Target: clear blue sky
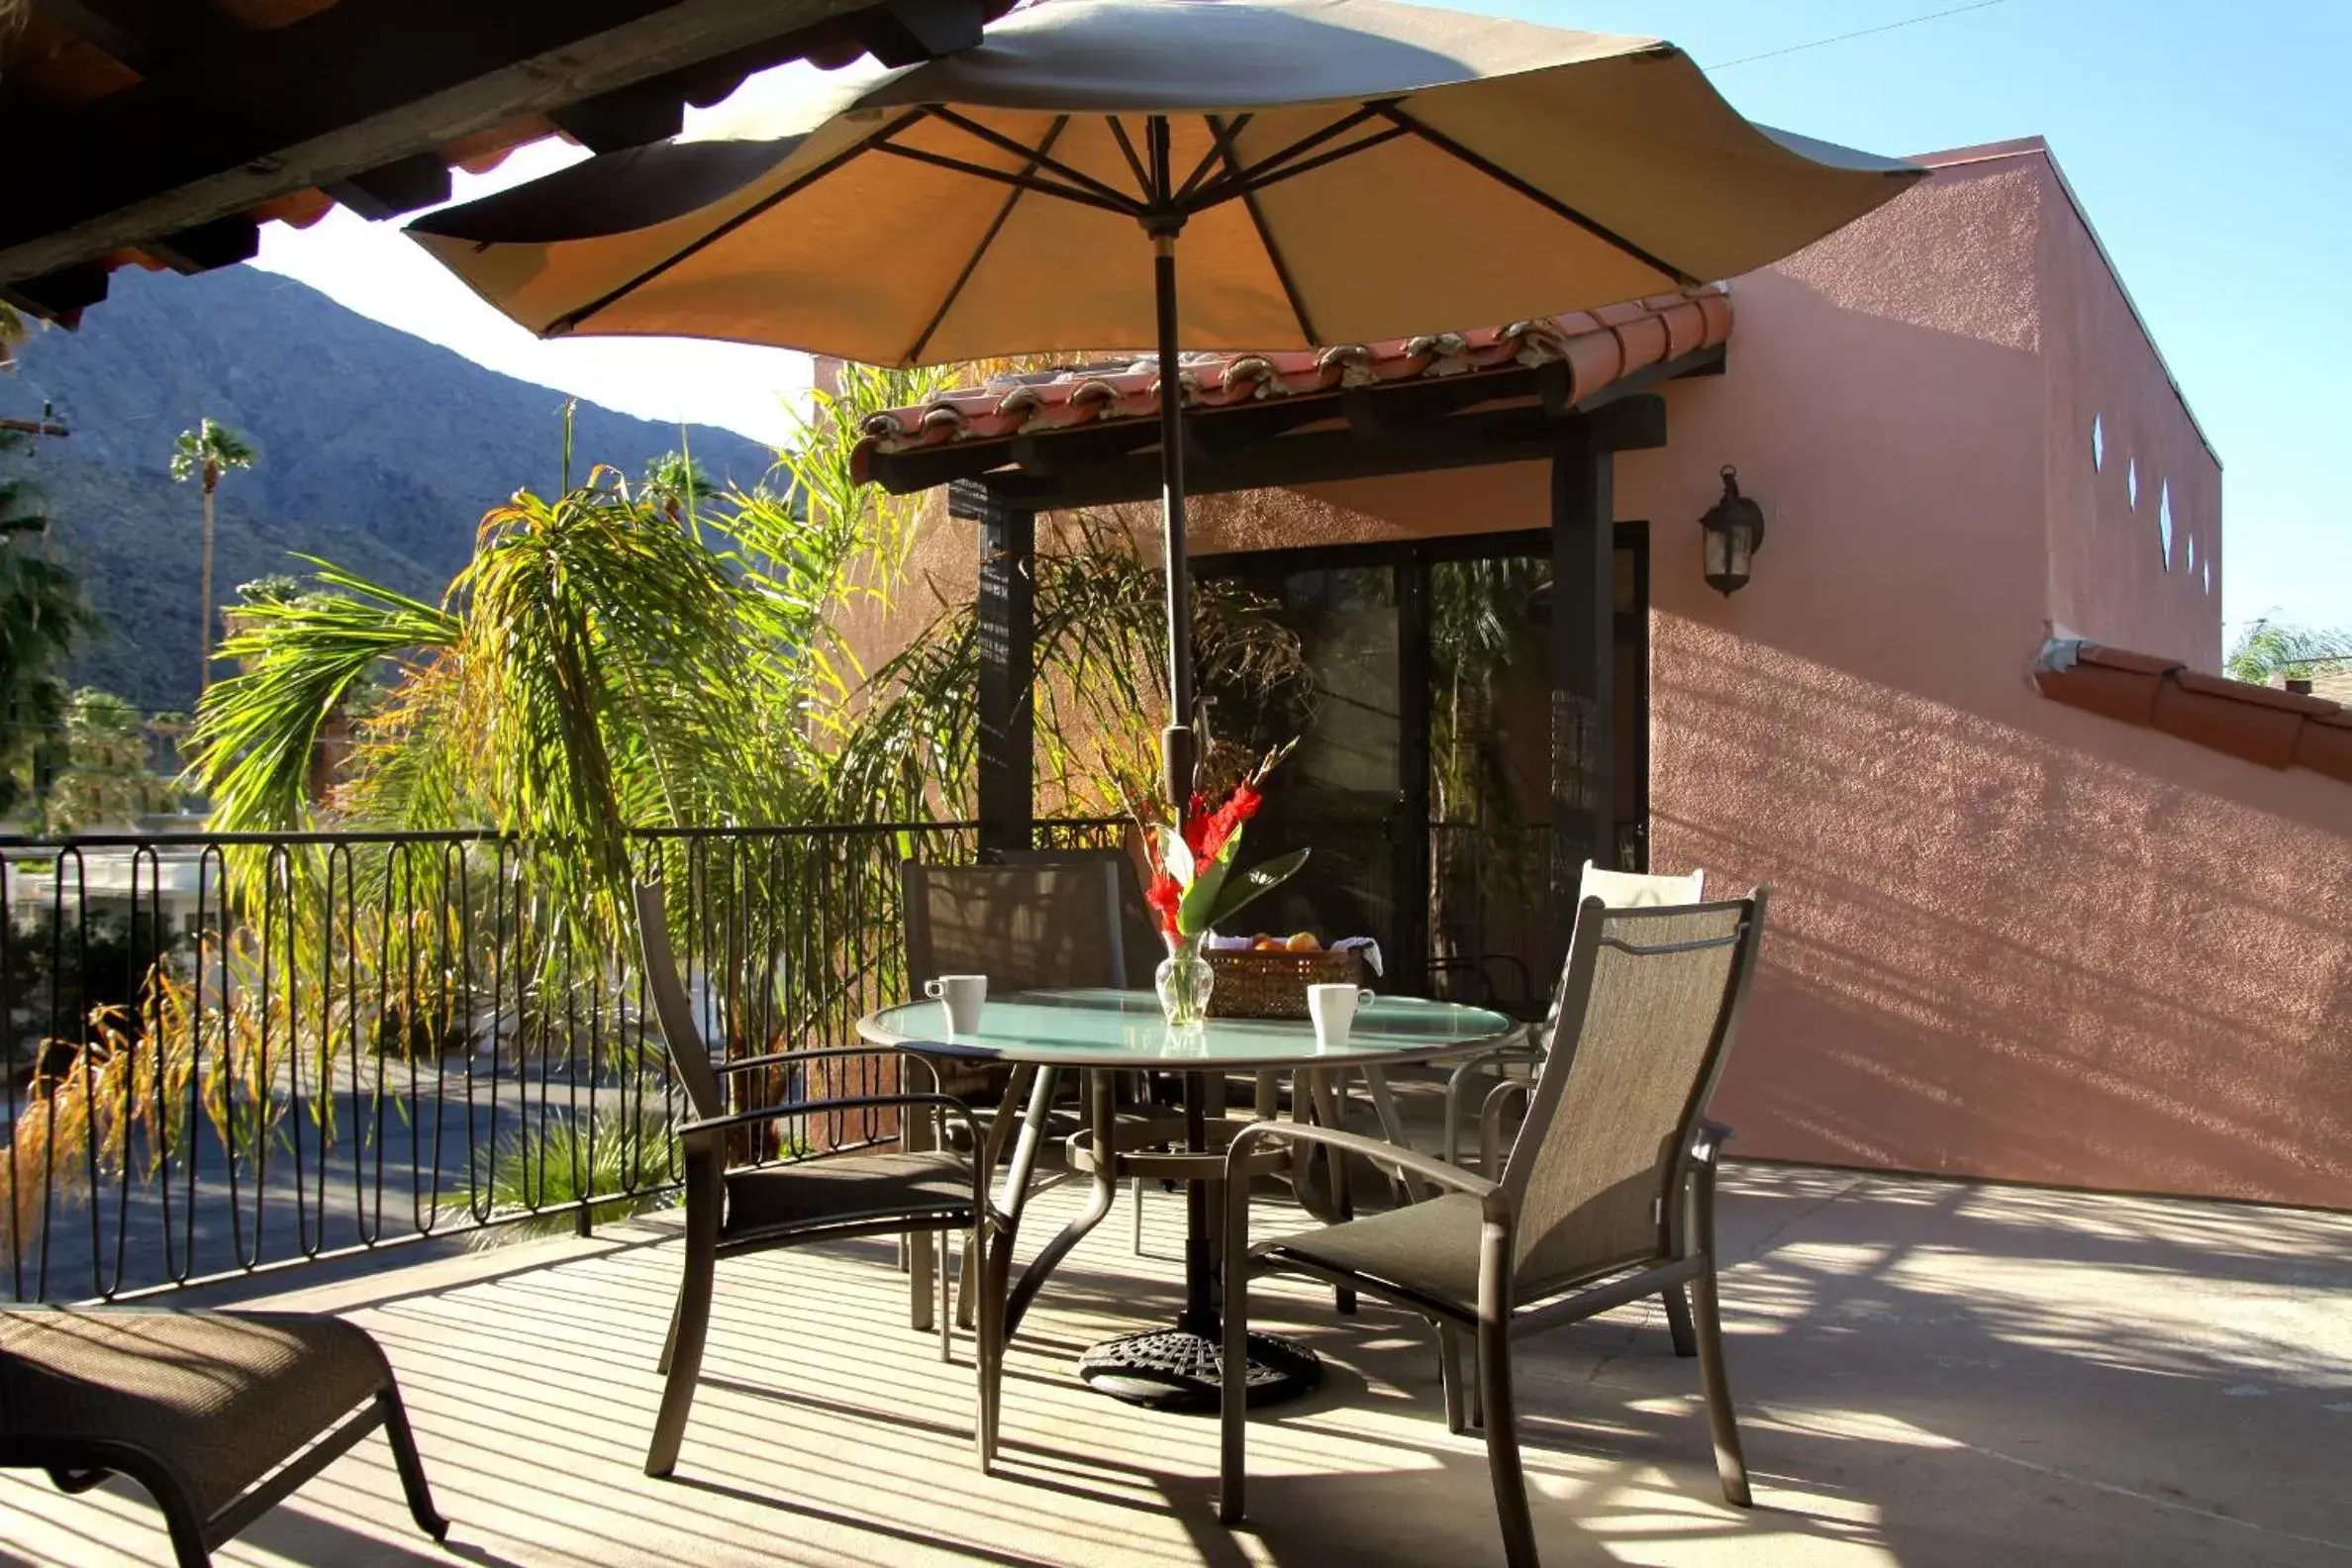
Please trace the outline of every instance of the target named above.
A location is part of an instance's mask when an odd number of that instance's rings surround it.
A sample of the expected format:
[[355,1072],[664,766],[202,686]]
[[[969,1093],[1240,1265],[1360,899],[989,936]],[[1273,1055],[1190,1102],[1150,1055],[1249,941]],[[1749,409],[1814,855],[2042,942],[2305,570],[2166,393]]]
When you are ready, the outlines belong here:
[[[1553,25],[1665,37],[1685,47],[1743,112],[1771,124],[1885,153],[1911,153],[2039,134],[2049,141],[2224,464],[2224,615],[2231,627],[2272,612],[2303,624],[2352,628],[2352,322],[2340,284],[2352,247],[2352,0],[2005,0],[1856,39],[1774,52],[1969,4],[1968,0],[1440,0]],[[539,343],[477,301],[392,229],[338,214],[308,233],[270,229],[259,264],[305,278],[349,305],[502,369],[648,417],[710,421],[773,442],[789,428],[783,402],[808,379],[805,360],[765,348],[609,340]],[[459,180],[461,197],[540,174],[580,154],[552,144],[525,150],[487,178]]]
[[1866,37],[1738,64],[1723,63],[1953,7],[1964,0],[1481,0],[1477,7],[1553,25],[1664,36],[1683,46],[1752,119],[1896,155],[2038,134],[2048,140],[2224,465],[2224,615],[2231,628],[2271,612],[2304,623],[2352,628],[2352,316],[2342,289],[2352,239],[2352,0],[2010,0]]

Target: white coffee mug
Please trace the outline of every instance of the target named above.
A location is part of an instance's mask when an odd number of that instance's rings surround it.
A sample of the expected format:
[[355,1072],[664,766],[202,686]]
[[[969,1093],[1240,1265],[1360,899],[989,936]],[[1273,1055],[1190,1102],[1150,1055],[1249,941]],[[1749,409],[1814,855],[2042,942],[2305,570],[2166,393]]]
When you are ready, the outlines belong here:
[[924,987],[926,997],[943,1002],[951,1032],[960,1034],[978,1032],[987,989],[987,978],[983,975],[945,975],[927,982]]
[[1359,1006],[1374,999],[1375,992],[1352,984],[1327,983],[1307,985],[1308,1008],[1318,1046],[1323,1049],[1344,1045],[1349,1037],[1353,1019]]

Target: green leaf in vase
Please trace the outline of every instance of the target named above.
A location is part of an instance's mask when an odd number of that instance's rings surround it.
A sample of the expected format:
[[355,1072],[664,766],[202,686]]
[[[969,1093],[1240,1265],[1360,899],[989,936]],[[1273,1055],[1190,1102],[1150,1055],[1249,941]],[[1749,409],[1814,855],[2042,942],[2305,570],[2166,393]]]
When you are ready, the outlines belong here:
[[1184,894],[1179,906],[1178,919],[1179,929],[1188,933],[1209,930],[1214,923],[1213,912],[1226,883],[1241,831],[1236,828],[1216,855],[1209,857],[1205,863],[1196,862],[1194,880]]
[[1196,875],[1194,858],[1180,832],[1163,824],[1159,829],[1162,865],[1169,875],[1181,886],[1189,884]]

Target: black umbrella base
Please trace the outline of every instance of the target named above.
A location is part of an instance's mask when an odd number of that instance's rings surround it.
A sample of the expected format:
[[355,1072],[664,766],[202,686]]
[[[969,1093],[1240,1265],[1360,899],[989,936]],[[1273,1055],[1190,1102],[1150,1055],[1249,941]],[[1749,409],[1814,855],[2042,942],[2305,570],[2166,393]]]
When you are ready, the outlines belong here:
[[[1218,1411],[1222,1397],[1222,1342],[1177,1326],[1122,1336],[1093,1345],[1079,1358],[1078,1373],[1092,1388],[1127,1403],[1165,1411],[1197,1413]],[[1282,1336],[1252,1332],[1248,1336],[1247,1405],[1252,1408],[1281,1403],[1307,1393],[1321,1381],[1320,1361],[1308,1346]]]

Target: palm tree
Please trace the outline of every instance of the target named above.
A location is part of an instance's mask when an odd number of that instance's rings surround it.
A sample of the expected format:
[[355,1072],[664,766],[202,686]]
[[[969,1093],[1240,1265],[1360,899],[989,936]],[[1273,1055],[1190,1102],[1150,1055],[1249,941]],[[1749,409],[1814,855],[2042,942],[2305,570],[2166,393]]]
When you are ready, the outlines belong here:
[[181,432],[175,442],[170,468],[174,481],[201,480],[203,518],[200,580],[200,694],[209,688],[212,662],[213,565],[215,527],[215,498],[222,475],[230,469],[250,468],[258,453],[240,434],[206,416],[195,430]]
[[48,831],[66,833],[98,825],[136,824],[140,817],[170,809],[173,799],[170,783],[149,767],[150,740],[147,721],[136,706],[120,697],[90,687],[74,692],[66,709],[62,748],[63,766],[52,781],[42,810]]
[[721,489],[687,451],[673,450],[651,461],[638,488],[639,496],[658,503],[673,522],[692,515],[700,503],[719,494]]
[[[94,624],[73,571],[25,546],[26,540],[47,536],[48,519],[37,488],[24,479],[0,479],[0,816],[12,815],[35,791],[37,764],[57,738],[65,718],[64,670],[78,635]],[[16,442],[15,436],[0,432],[0,451]]]

